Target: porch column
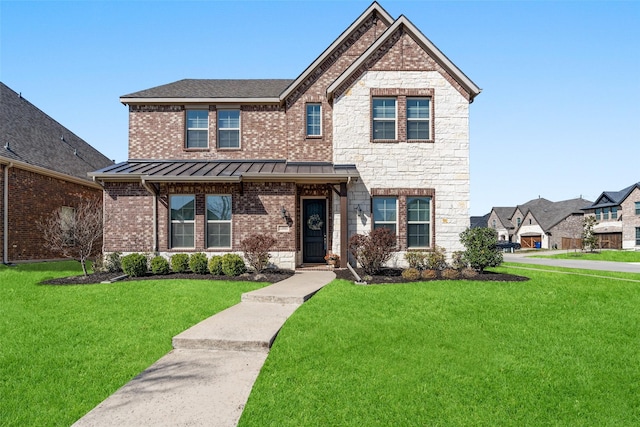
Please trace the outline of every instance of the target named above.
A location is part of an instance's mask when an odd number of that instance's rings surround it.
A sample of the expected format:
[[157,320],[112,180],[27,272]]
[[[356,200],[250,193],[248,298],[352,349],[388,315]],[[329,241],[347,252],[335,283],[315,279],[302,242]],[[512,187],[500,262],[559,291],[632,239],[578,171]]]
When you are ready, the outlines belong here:
[[347,203],[347,182],[341,182],[340,185],[340,268],[346,268],[348,261],[348,223],[347,212],[348,208]]

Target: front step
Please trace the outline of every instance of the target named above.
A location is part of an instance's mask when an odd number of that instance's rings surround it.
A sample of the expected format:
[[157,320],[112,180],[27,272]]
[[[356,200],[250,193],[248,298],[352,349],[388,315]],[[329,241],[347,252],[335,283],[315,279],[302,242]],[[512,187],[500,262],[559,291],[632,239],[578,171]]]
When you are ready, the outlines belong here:
[[268,352],[278,332],[288,317],[298,308],[300,304],[283,304],[259,302],[242,302],[206,319],[174,337],[172,341],[174,349],[196,349],[219,350],[250,351]]

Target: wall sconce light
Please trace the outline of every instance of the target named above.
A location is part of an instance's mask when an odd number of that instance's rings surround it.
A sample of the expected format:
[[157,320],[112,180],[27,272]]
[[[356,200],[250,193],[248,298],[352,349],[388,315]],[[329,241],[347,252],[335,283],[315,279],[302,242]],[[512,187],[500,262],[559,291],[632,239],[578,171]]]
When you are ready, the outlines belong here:
[[356,211],[357,216],[360,217],[362,216],[363,212],[359,205],[357,205],[355,209]]
[[281,209],[280,213],[282,218],[286,220],[287,218],[287,212],[283,205],[281,208]]

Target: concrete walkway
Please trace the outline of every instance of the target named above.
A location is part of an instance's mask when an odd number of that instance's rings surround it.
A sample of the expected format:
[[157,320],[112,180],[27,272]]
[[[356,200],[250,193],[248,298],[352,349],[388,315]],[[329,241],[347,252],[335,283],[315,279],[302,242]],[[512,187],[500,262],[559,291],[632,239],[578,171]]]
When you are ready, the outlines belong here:
[[302,303],[336,277],[332,271],[297,271],[293,277],[261,289],[244,294],[240,303],[201,322],[173,338],[173,350],[116,392],[75,423],[76,427],[95,426],[236,426],[251,390],[278,332],[286,320]]
[[540,253],[528,252],[504,253],[503,257],[505,262],[509,262],[541,265],[559,267],[604,271],[613,271],[631,273],[640,273],[640,263],[611,262],[607,261],[596,261],[577,259],[563,259],[541,258],[533,258],[537,255],[552,255],[558,253],[566,253],[566,251],[545,251]]

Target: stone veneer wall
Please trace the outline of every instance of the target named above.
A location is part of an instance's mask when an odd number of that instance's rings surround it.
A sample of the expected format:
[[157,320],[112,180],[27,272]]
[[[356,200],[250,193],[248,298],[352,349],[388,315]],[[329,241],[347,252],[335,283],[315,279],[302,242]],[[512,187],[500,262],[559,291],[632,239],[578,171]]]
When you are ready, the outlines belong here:
[[621,209],[618,213],[619,216],[622,215],[622,220],[623,224],[622,229],[622,245],[623,249],[640,249],[640,248],[636,243],[636,236],[635,231],[637,227],[640,227],[640,216],[635,213],[635,203],[640,201],[640,189],[635,188],[622,204]]
[[[468,100],[437,71],[367,71],[351,87],[334,101],[334,163],[353,163],[357,165],[361,178],[348,186],[349,235],[371,231],[371,188],[398,188],[435,189],[435,197],[433,206],[435,218],[432,228],[432,235],[437,245],[445,248],[450,257],[452,252],[464,249],[459,240],[459,234],[469,226],[469,145]],[[371,142],[371,92],[380,88],[401,89],[433,89],[433,113],[435,142]],[[335,215],[334,222],[333,252],[339,252],[339,215]],[[360,219],[354,214],[359,205],[364,213]],[[339,202],[334,196],[334,211]],[[400,253],[397,260],[400,264],[403,259]]]

